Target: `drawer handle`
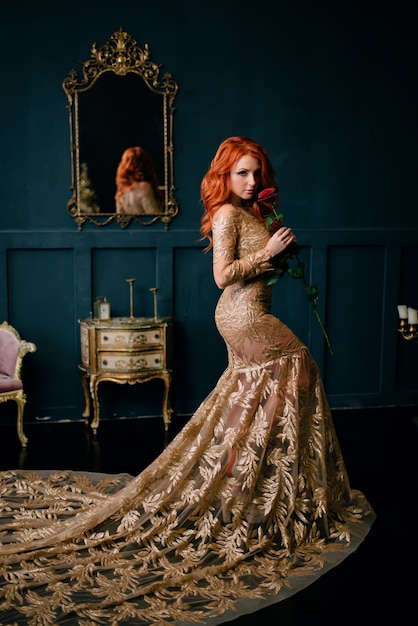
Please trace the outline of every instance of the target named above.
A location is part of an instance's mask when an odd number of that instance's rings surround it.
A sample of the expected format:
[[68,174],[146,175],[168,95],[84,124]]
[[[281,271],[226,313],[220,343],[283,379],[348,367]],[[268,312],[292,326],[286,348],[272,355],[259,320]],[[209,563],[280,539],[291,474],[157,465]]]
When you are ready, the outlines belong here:
[[108,336],[104,335],[103,338],[104,341],[108,341]]
[[154,338],[158,340],[159,338],[160,340],[160,334],[158,333],[157,332],[154,336]]
[[158,364],[160,363],[160,359],[159,358],[155,358],[155,363]]
[[103,360],[103,364],[105,367],[108,363],[107,360]]

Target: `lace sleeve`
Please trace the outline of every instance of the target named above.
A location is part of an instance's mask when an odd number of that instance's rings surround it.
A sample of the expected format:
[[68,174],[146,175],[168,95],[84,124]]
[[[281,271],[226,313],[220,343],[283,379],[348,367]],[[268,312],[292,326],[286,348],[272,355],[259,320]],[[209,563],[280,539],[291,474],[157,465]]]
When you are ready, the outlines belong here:
[[231,205],[224,205],[217,213],[214,219],[212,227],[213,245],[213,269],[215,281],[219,288],[223,288],[234,283],[253,278],[263,273],[272,271],[272,266],[270,262],[270,255],[267,249],[263,248],[255,252],[242,257],[238,259],[238,243],[240,232],[240,221],[237,217],[236,209]]

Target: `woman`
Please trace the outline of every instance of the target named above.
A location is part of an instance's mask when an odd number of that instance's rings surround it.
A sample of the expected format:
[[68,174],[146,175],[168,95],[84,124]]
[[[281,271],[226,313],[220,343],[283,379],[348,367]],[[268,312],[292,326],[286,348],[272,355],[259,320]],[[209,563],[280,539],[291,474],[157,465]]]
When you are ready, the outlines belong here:
[[363,540],[374,521],[374,512],[361,492],[351,490],[316,364],[305,347],[270,311],[272,263],[296,240],[290,228],[280,227],[271,237],[262,221],[255,200],[260,189],[275,185],[273,170],[265,150],[252,140],[233,137],[222,143],[202,183],[201,192],[206,211],[202,221],[202,232],[213,248],[214,280],[223,291],[216,309],[216,323],[228,347],[229,363],[215,388],[164,452],[136,478],[59,472],[42,476],[26,472],[6,472],[0,475],[2,523],[0,530],[0,572],[6,579],[0,591],[0,614],[6,624],[108,624],[117,625],[174,624],[178,626],[223,623],[291,596],[346,558]]
[[121,160],[118,166],[116,176],[116,184],[117,190],[115,196],[117,213],[145,215],[155,215],[161,213],[162,199],[154,164],[148,153],[142,147],[137,146],[126,149],[122,155]]

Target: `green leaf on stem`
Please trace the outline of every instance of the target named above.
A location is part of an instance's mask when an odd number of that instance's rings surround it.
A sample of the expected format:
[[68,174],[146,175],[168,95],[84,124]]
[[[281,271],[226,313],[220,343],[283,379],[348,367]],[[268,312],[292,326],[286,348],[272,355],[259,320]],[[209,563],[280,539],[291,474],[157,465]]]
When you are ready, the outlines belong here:
[[276,283],[278,279],[278,276],[276,275],[271,277],[266,280],[266,285],[270,286]]
[[304,267],[301,263],[297,265],[288,269],[288,274],[291,278],[296,279],[303,279],[304,277]]
[[311,284],[313,285],[308,285],[305,287],[308,299],[308,300],[312,302],[317,300],[319,293],[319,292],[318,288],[316,284]]

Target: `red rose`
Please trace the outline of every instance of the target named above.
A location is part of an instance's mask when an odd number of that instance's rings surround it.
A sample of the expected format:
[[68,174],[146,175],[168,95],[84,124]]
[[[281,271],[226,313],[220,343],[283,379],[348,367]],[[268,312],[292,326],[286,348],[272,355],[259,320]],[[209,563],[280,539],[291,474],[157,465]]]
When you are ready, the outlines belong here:
[[277,188],[271,187],[270,188],[266,188],[261,191],[258,195],[258,201],[261,202],[265,203],[274,202],[277,200],[278,196],[278,192]]
[[257,198],[259,205],[260,216],[264,219],[266,228],[270,234],[274,233],[281,227],[284,216],[281,214],[277,213],[276,209],[278,202],[278,189],[274,187],[266,188],[260,191]]

